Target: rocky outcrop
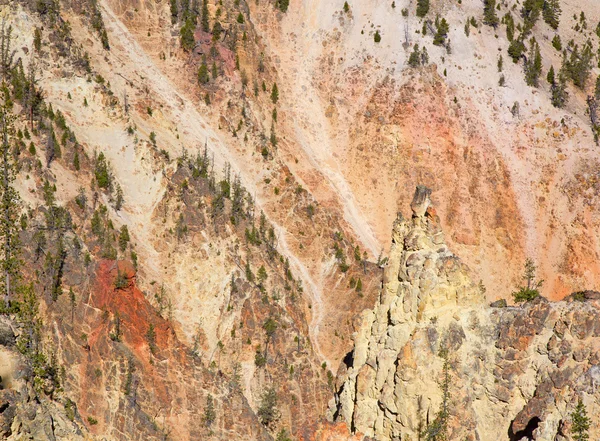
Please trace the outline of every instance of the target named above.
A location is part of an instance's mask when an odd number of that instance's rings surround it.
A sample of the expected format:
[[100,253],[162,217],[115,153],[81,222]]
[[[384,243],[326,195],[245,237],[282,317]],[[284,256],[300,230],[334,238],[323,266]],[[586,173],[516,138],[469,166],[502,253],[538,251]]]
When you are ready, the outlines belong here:
[[[20,440],[53,441],[61,440],[80,441],[91,439],[90,435],[83,424],[74,402],[68,400],[59,389],[52,400],[42,393],[36,393],[35,387],[46,386],[42,379],[44,373],[40,371],[43,367],[34,367],[34,362],[27,357],[22,355],[15,345],[17,337],[24,332],[18,322],[6,316],[0,316],[0,439],[7,440]],[[38,382],[33,381],[34,373]]]
[[[595,300],[550,303],[541,297],[521,307],[488,307],[479,285],[473,282],[466,267],[446,246],[437,216],[430,200],[430,190],[418,186],[411,206],[412,218],[404,219],[400,214],[394,225],[392,246],[379,300],[373,310],[363,313],[361,329],[356,333],[354,350],[347,356],[338,376],[338,391],[330,406],[330,418],[347,423],[352,432],[383,440],[418,439],[419,434],[433,421],[442,403],[441,377],[444,361],[448,361],[450,380],[448,389],[449,399],[448,431],[451,439],[487,440],[494,439],[528,439],[545,440],[566,439],[560,434],[568,433],[569,418],[577,399],[582,398],[590,415],[598,414],[600,407],[595,394],[600,376],[600,325],[597,320],[600,304]],[[592,435],[599,428],[592,426]]]

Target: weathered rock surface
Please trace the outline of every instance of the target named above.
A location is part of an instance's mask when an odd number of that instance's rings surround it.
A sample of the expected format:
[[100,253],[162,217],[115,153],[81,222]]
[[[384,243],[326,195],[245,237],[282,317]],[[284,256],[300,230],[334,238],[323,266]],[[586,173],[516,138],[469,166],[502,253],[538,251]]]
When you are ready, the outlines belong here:
[[[336,397],[330,404],[330,418],[346,422],[353,432],[383,440],[418,439],[418,434],[433,420],[442,400],[440,382],[443,362],[439,350],[447,351],[451,368],[449,429],[451,439],[485,440],[518,439],[554,440],[564,438],[576,400],[582,397],[589,415],[598,415],[600,411],[596,389],[600,381],[600,306],[596,300],[550,303],[541,297],[521,307],[488,307],[477,284],[472,281],[468,269],[446,247],[434,209],[430,206],[429,191],[418,187],[411,207],[413,211],[411,219],[398,218],[394,225],[392,246],[380,298],[373,310],[364,312],[362,325],[355,337],[355,347],[340,372]],[[599,432],[598,422],[594,421],[591,428],[591,438]]]

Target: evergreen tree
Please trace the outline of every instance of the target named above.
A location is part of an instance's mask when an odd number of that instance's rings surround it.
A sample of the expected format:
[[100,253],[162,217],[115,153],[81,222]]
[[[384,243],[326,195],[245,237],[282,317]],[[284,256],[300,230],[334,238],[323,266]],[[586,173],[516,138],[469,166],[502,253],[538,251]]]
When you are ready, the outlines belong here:
[[7,30],[5,27],[5,22],[3,19],[2,23],[2,27],[0,31],[0,71],[2,83],[3,87],[6,83],[7,79],[12,67],[15,51],[11,50],[12,26],[8,26]]
[[436,17],[436,26],[437,30],[433,40],[433,44],[438,46],[443,45],[446,41],[447,35],[449,31],[449,25],[445,18],[440,19]]
[[542,67],[542,60],[539,45],[535,40],[532,40],[528,57],[524,65],[526,82],[529,86],[538,87],[539,77],[541,73]]
[[4,87],[5,92],[0,110],[0,156],[0,172],[2,176],[0,191],[0,236],[2,240],[2,250],[0,254],[0,266],[4,274],[1,284],[3,290],[6,304],[16,290],[16,286],[19,276],[19,269],[21,265],[19,256],[20,252],[20,244],[18,232],[19,206],[19,196],[13,186],[15,178],[15,164],[11,152],[9,138],[13,131],[13,124],[14,118],[10,111],[10,107],[8,93]]
[[542,12],[544,21],[555,30],[558,29],[561,11],[559,0],[545,0],[543,6]]
[[276,441],[292,441],[290,437],[289,437],[286,429],[284,428],[283,428],[278,432],[277,436]]
[[496,0],[484,0],[484,17],[483,22],[486,24],[495,28],[498,26],[499,22],[498,16],[496,14]]
[[110,169],[107,161],[105,156],[102,151],[97,157],[94,171],[97,184],[99,188],[110,189],[112,185],[112,179]]
[[428,441],[442,441],[448,439],[448,420],[450,416],[450,387],[451,383],[450,368],[450,363],[448,357],[448,351],[441,348],[438,355],[443,359],[442,378],[439,384],[442,394],[442,403],[434,419],[425,429],[421,435]]
[[552,65],[548,72],[547,76],[547,80],[550,85],[553,85],[555,82],[555,73],[554,68]]
[[213,42],[219,41],[221,37],[221,33],[223,32],[223,28],[220,22],[219,21],[215,21],[212,32],[213,36],[212,37]]
[[257,412],[257,414],[261,423],[266,426],[270,426],[278,420],[280,416],[280,413],[277,408],[278,400],[277,392],[274,387],[270,387],[261,395],[260,399],[260,403]]
[[208,4],[208,0],[203,0],[202,8],[201,21],[201,27],[202,31],[207,32],[211,31],[210,30],[209,18]]
[[544,0],[524,0],[523,6],[521,10],[521,14],[524,20],[523,34],[527,36],[539,18],[541,10],[543,6]]
[[34,47],[38,53],[39,51],[40,53],[42,44],[41,39],[41,33],[40,29],[36,27],[34,31]]
[[592,43],[588,40],[580,53],[577,46],[574,47],[567,63],[567,70],[574,84],[581,89],[585,89],[586,83],[589,77],[594,55],[592,49]]
[[178,14],[177,0],[170,0],[170,4],[171,20],[172,24],[174,24],[177,22]]
[[571,432],[575,441],[587,441],[589,437],[590,418],[587,416],[587,412],[584,404],[580,398],[575,409],[571,415],[572,423]]
[[413,50],[410,55],[408,61],[408,65],[411,67],[415,68],[420,66],[420,52],[419,45],[415,43]]
[[211,394],[209,394],[207,398],[207,403],[205,408],[204,411],[203,421],[206,427],[210,427],[214,422],[216,419],[216,413],[214,405],[213,398]]
[[198,81],[200,84],[204,84],[208,83],[210,79],[209,74],[208,67],[206,61],[206,57],[204,56],[203,55],[201,64],[198,71]]
[[54,131],[51,127],[47,138],[46,149],[46,159],[47,167],[50,167],[52,161],[57,158],[61,158],[61,150]]
[[[529,301],[539,296],[539,289],[543,284],[543,280],[536,280],[536,266],[531,258],[526,258],[524,273],[522,279],[527,282],[525,286],[520,286],[518,291],[512,293],[515,302],[517,303],[525,301]],[[515,101],[515,106],[518,104]]]
[[558,72],[558,78],[556,78],[553,66],[551,68],[548,74],[547,79],[551,86],[551,101],[554,107],[562,108],[566,105],[568,98],[568,93],[566,89],[566,75],[563,68]]
[[279,94],[277,85],[278,84],[274,83],[272,88],[271,97],[273,104],[277,104],[279,98]]
[[508,41],[512,43],[514,39],[514,34],[515,30],[514,19],[510,13],[509,11],[503,18],[503,21],[506,25],[506,32]]
[[429,0],[417,0],[417,2],[416,15],[421,18],[425,17],[428,13],[430,4]]
[[114,206],[116,211],[118,211],[121,209],[124,202],[124,197],[123,192],[121,186],[117,183],[116,189],[115,202]]
[[562,49],[562,44],[561,39],[559,34],[557,34],[553,37],[552,41],[552,45],[557,51],[561,51]]
[[280,9],[283,13],[287,12],[289,5],[289,0],[276,0],[276,7]]
[[130,236],[128,230],[127,225],[123,225],[120,230],[119,239],[118,238],[120,251],[124,252],[130,240]]
[[194,48],[195,42],[194,34],[195,26],[195,22],[192,17],[188,17],[185,22],[185,24],[181,27],[180,32],[180,42],[181,46],[184,50],[189,52]]
[[268,276],[265,268],[262,264],[257,273],[257,277],[260,285],[261,284],[262,285],[266,280]]

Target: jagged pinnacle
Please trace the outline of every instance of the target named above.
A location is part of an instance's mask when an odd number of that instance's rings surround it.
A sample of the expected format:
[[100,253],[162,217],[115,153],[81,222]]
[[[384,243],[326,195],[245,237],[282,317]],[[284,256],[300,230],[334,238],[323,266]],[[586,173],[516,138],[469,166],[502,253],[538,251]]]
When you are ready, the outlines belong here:
[[417,185],[411,204],[411,209],[413,213],[413,217],[420,217],[424,216],[428,208],[431,204],[430,196],[432,192],[432,190],[422,185]]

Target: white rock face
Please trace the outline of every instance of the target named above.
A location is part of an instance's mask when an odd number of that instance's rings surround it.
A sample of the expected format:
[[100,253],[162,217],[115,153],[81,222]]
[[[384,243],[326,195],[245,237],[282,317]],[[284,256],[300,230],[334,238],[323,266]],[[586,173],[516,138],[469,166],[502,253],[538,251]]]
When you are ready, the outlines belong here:
[[[405,220],[400,214],[394,224],[393,241],[380,298],[373,310],[364,312],[362,326],[355,336],[355,349],[347,370],[340,379],[338,392],[330,410],[330,418],[346,421],[353,432],[381,440],[415,439],[433,421],[442,401],[440,384],[443,362],[439,349],[447,350],[450,366],[450,413],[447,429],[451,439],[471,440],[516,439],[556,440],[567,431],[570,415],[579,396],[588,406],[588,415],[597,414],[598,404],[591,385],[599,363],[600,326],[585,325],[584,338],[578,338],[565,331],[566,323],[585,321],[580,309],[596,309],[595,302],[549,303],[541,299],[519,308],[490,308],[484,305],[484,293],[470,278],[468,269],[446,247],[435,211],[431,206],[429,189],[418,187],[412,205],[413,217]],[[581,353],[585,346],[595,348]],[[592,424],[592,433],[599,429]]]

